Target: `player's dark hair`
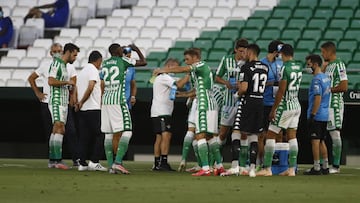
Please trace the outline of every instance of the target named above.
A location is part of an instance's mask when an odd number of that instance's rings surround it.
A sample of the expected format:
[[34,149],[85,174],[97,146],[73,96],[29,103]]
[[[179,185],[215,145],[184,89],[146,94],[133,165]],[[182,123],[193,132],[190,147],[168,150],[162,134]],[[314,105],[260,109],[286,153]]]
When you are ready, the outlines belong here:
[[268,46],[268,53],[278,52],[279,51],[278,49],[278,45],[283,44],[284,44],[282,41],[278,40],[274,40],[270,42]]
[[321,45],[321,48],[326,49],[324,50],[330,51],[334,53],[336,53],[336,46],[333,42],[329,41],[326,42]]
[[239,38],[241,39],[236,40],[235,47],[235,49],[237,49],[241,47],[246,48],[248,45],[249,44],[247,39],[243,38]]
[[63,53],[66,53],[68,51],[71,53],[76,50],[78,52],[80,52],[80,48],[74,44],[72,43],[68,43],[66,44],[65,45],[63,51]]
[[284,44],[281,49],[280,51],[282,54],[283,55],[288,56],[292,56],[294,55],[294,51],[292,46],[289,44]]
[[247,51],[251,51],[252,52],[257,56],[259,55],[260,51],[260,49],[258,45],[256,44],[249,44],[247,47]]
[[102,58],[102,56],[100,52],[95,50],[91,52],[88,59],[88,63],[91,63],[96,61],[100,58]]
[[200,59],[201,57],[201,49],[197,48],[190,48],[184,51],[184,55],[196,56],[197,57]]
[[170,63],[177,63],[179,66],[180,63],[177,59],[173,58],[168,58],[165,63],[165,66]]
[[120,44],[116,43],[114,43],[110,45],[108,49],[108,50],[112,57],[113,56],[114,56],[118,55],[118,49],[122,48],[121,47]]
[[319,55],[313,54],[306,56],[306,61],[309,60],[310,60],[311,63],[316,63],[320,68],[322,64],[322,59]]

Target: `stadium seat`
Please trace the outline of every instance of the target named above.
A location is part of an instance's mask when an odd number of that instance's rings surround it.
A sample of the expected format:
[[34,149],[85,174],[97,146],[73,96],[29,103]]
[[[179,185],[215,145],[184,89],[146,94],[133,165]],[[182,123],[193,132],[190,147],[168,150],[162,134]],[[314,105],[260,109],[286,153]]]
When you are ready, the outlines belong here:
[[360,51],[356,50],[353,54],[353,58],[352,56],[353,60],[354,61],[360,61]]
[[307,28],[312,28],[321,29],[323,32],[327,27],[328,23],[328,19],[324,18],[311,18],[307,26]]
[[95,18],[96,10],[96,0],[78,0],[77,2],[77,6],[82,7],[87,7],[88,10],[87,15],[88,13],[88,18]]
[[211,66],[210,67],[210,68],[215,69],[217,69],[220,63],[221,59],[217,60],[208,60],[206,61],[207,65]]
[[290,18],[290,19],[287,25],[287,28],[296,28],[301,30],[307,26],[308,20],[304,18],[300,17],[298,18]]
[[42,38],[38,38],[40,39],[36,39],[33,44],[33,47],[41,47],[47,49],[49,49],[53,43],[53,40],[52,39]]
[[335,29],[341,29],[342,31],[346,31],[348,29],[349,25],[349,19],[343,18],[332,18],[330,21],[329,26],[327,27]]
[[54,39],[54,43],[58,43],[62,45],[63,46],[67,43],[73,43],[73,38],[69,37],[55,36]]
[[[13,74],[14,69],[0,69],[0,78],[4,80],[5,82],[8,78],[9,80],[12,76],[12,72]],[[0,62],[0,67],[2,67],[1,63]]]
[[188,38],[193,40],[197,38],[198,37],[199,37],[200,32],[197,28],[193,27],[185,27],[181,30],[180,37],[183,38]]
[[323,33],[321,29],[317,28],[306,28],[303,30],[302,37],[304,39],[313,39],[317,41],[322,37],[322,33]]
[[302,62],[300,63],[304,64],[306,56],[307,56],[311,53],[313,52],[309,51],[309,49],[295,49],[294,52],[294,59],[297,61]]
[[191,16],[196,17],[200,17],[205,19],[209,19],[207,18],[211,17],[212,13],[211,8],[207,7],[194,7],[193,10],[193,15]]
[[111,45],[113,40],[112,39],[111,37],[100,37],[96,38],[93,42],[93,46],[96,47],[107,47]]
[[[31,7],[29,6],[16,6],[12,9],[12,13],[11,16],[18,16],[24,18],[25,16],[29,11]],[[10,2],[8,1],[4,4],[2,5],[9,5],[6,3]]]
[[360,41],[360,29],[353,28],[349,28],[345,33],[344,35],[344,39],[356,39],[354,40]]
[[122,8],[124,9],[114,9],[112,12],[111,16],[116,17],[120,17],[125,18],[129,16],[131,16],[131,10],[126,8]]
[[180,35],[179,29],[176,27],[164,27],[160,32],[160,37],[165,38],[169,38],[173,40],[177,39]]
[[151,8],[150,8],[146,6],[136,6],[132,7],[132,16],[141,17],[145,18],[145,19],[151,16],[152,15],[152,11]]
[[334,9],[338,6],[339,2],[339,0],[320,0],[319,5],[320,6],[330,7],[330,8]]
[[247,7],[233,7],[231,13],[231,17],[228,17],[228,19],[231,18],[239,19],[243,20],[248,19],[249,16],[251,16],[251,10]]
[[154,8],[153,6],[152,12],[152,16],[163,17],[161,18],[166,18],[171,15],[171,9],[167,7],[163,7],[155,6]]
[[39,65],[39,58],[35,57],[24,57],[20,60],[19,64],[19,68],[25,68],[34,69],[38,67]]
[[325,18],[329,20],[329,19],[333,17],[333,9],[332,9],[329,7],[317,7],[314,12],[314,13],[313,17],[320,18]]
[[166,27],[175,27],[179,30],[186,26],[186,20],[184,18],[180,17],[176,16],[178,17],[173,16],[175,17],[168,17],[166,20]]
[[216,6],[217,5],[217,1],[201,0],[197,0],[198,3],[197,6],[202,7],[207,7],[212,8]]
[[277,18],[286,18],[290,17],[292,13],[292,9],[288,7],[279,6],[275,7],[272,11],[272,12],[271,16]]
[[294,18],[300,17],[304,18],[308,20],[313,16],[313,10],[309,7],[296,7],[293,12],[292,15],[292,17],[296,17]]
[[279,0],[258,0],[258,6],[260,7],[264,6],[272,8],[277,5],[278,1]]
[[100,33],[100,37],[110,37],[113,41],[114,39],[119,37],[119,33],[120,33],[118,28],[116,27],[106,27],[102,29]]
[[17,57],[15,58],[20,59],[26,56],[27,52],[27,50],[23,49],[12,49],[8,50],[8,52],[6,56],[9,57]]
[[360,18],[351,18],[350,21],[350,28],[355,28],[360,29]]
[[180,48],[187,49],[193,47],[193,41],[176,41],[174,47],[175,48]]
[[0,78],[0,87],[5,87],[6,85],[6,81],[4,79]]
[[220,61],[223,56],[226,55],[227,55],[228,50],[227,50],[223,48],[211,48],[208,53],[208,57],[207,58],[208,60],[212,60],[216,61],[216,60]]
[[158,0],[157,2],[157,6],[162,6],[170,8],[174,8],[175,7],[177,2],[175,1],[162,0]]
[[111,15],[113,8],[114,10],[115,4],[114,0],[108,0],[106,1],[97,1],[96,6],[96,17],[102,17]]
[[241,7],[247,7],[251,10],[256,7],[257,3],[257,1],[251,0],[241,0],[240,2],[239,0],[237,5]]
[[136,27],[123,27],[120,32],[120,36],[123,37],[129,38],[133,40],[135,40],[139,35],[139,29]]
[[159,60],[155,59],[151,59],[147,58],[146,61],[147,59],[147,67],[151,68],[155,68],[159,67]]
[[[309,89],[313,76],[312,74],[304,73],[302,75],[302,79],[300,84],[300,88],[303,89]],[[305,61],[305,58],[304,59]]]
[[228,38],[220,38],[216,39],[213,45],[213,48],[222,48],[227,50],[228,51],[232,51],[234,48],[234,41],[232,39]]
[[352,60],[352,55],[353,55],[351,51],[350,53],[350,51],[346,49],[347,50],[343,50],[337,49],[336,52],[336,56],[343,60],[345,64],[350,63],[348,62]]
[[227,23],[227,27],[235,27],[239,29],[240,29],[245,26],[245,22],[244,20],[240,20],[234,19],[229,18]]
[[21,79],[25,81],[27,81],[28,77],[32,74],[33,70],[31,69],[15,69],[13,72],[11,79]]
[[222,7],[218,6],[214,8],[213,7],[212,16],[213,17],[219,17],[225,19],[229,17],[231,17],[231,8],[233,7]]
[[239,35],[243,38],[249,39],[253,41],[256,41],[260,36],[260,30],[256,28],[243,28],[241,31],[241,35]]
[[101,29],[105,26],[106,22],[105,19],[88,19],[87,24],[86,22],[86,26],[95,27],[99,28],[97,29]]
[[60,32],[59,36],[64,37],[69,37],[74,38],[78,36],[79,36],[79,29],[75,28],[64,28],[60,30]]
[[159,37],[160,34],[158,29],[155,27],[143,27],[140,32],[140,36],[139,37],[143,38],[147,37],[152,39],[153,40],[154,40]]
[[183,52],[184,54],[184,49],[182,48],[171,48],[168,50],[168,54],[166,58],[174,58],[178,60],[178,61],[182,61],[182,60],[184,57]]
[[344,18],[349,19],[354,16],[353,15],[354,11],[352,7],[337,7],[335,11],[335,12],[334,16],[337,18]]
[[343,7],[348,7],[346,6],[353,7],[355,8],[360,6],[360,2],[359,1],[349,0],[342,0],[338,3],[340,3],[339,5]]
[[268,18],[266,25],[266,27],[273,27],[277,28],[281,30],[286,26],[288,20],[284,18],[276,17],[276,18],[274,17],[269,19]]
[[147,6],[145,7],[151,8],[155,6],[156,4],[156,0],[138,0],[137,6]]
[[194,42],[194,47],[195,47],[203,49],[208,50],[213,47],[213,40],[210,38],[205,38],[199,37],[201,38],[197,38]]
[[265,19],[261,17],[251,17],[247,19],[246,24],[245,24],[247,28],[257,28],[259,30],[263,28],[264,26],[265,28]]
[[3,56],[1,59],[0,63],[0,67],[7,68],[17,68],[19,63],[19,59],[17,57],[13,57]]
[[91,26],[82,26],[80,32],[79,36],[82,37],[89,37],[94,40],[95,39],[98,37],[99,33],[99,29],[97,27]]
[[309,38],[307,39],[299,39],[297,42],[296,49],[308,50],[306,51],[309,53],[311,53],[315,47],[317,43],[316,44],[316,40]]
[[319,0],[301,0],[300,2],[299,0],[298,6],[303,7],[311,7],[309,8],[313,9],[318,6]]
[[168,38],[158,38],[154,40],[153,44],[153,48],[163,49],[166,50],[171,47],[172,43],[172,39]]
[[213,28],[217,28],[215,29],[220,30],[224,25],[225,27],[225,20],[222,18],[215,17],[211,17],[207,19],[206,27],[209,29]]
[[150,27],[155,27],[160,30],[161,28],[165,26],[165,21],[162,17],[156,16],[151,16],[153,17],[149,17],[146,21],[145,26]]
[[141,29],[145,24],[145,19],[142,17],[135,16],[133,17],[129,17],[126,19],[125,26],[130,27],[136,27],[137,29]]
[[70,20],[70,27],[79,27],[86,24],[88,17],[88,8],[86,7],[77,7],[77,6],[72,9]]
[[121,46],[125,46],[130,44],[134,42],[133,41],[131,38],[126,37],[122,37],[120,38],[116,38],[113,42],[113,43],[117,43],[121,45]]
[[220,32],[219,35],[220,38],[229,38],[233,40],[234,42],[238,37],[239,39],[239,29],[236,27],[231,27],[225,26],[227,27],[223,27]]
[[287,28],[282,31],[281,36],[280,38],[283,39],[288,39],[290,38],[294,40],[295,41],[297,41],[300,37],[301,39],[301,34],[302,34],[300,29],[296,28]]
[[186,26],[189,27],[196,27],[200,29],[201,29],[206,26],[206,20],[202,18],[198,17],[189,17],[187,20]]
[[256,10],[256,8],[251,16],[256,18],[257,17],[262,17],[263,19],[267,19],[271,17],[272,11],[270,10]]
[[107,16],[106,21],[106,27],[115,27],[119,28],[120,26],[120,28],[124,26],[125,24],[125,18],[118,16]]
[[25,87],[26,85],[26,84],[25,80],[19,79],[8,79],[6,82],[6,86],[9,87]]
[[263,49],[267,50],[269,43],[274,39],[260,39],[256,41],[256,44],[260,47],[258,48]]
[[196,6],[197,6],[197,1],[191,0],[178,0],[177,5],[181,7],[187,7],[192,8]]
[[77,46],[86,48],[86,49],[92,46],[93,45],[93,41],[92,38],[88,37],[84,37],[81,36],[77,37],[76,37],[74,41],[74,44],[78,45]]
[[354,52],[357,48],[358,50],[358,41],[354,40],[342,39],[338,42],[337,49],[343,50],[347,50],[346,49],[350,51],[350,52]]
[[341,30],[337,29],[328,28],[325,32],[323,36],[325,37],[323,38],[329,39],[333,39],[334,41],[338,41],[343,38],[344,34],[345,33]]
[[266,28],[266,27],[262,30],[261,37],[263,39],[279,39],[281,34],[281,31],[277,28]]
[[349,70],[360,71],[360,61],[350,61],[347,65],[346,67],[348,71]]
[[236,6],[237,2],[237,0],[218,0],[217,2],[217,6],[219,7],[223,7],[234,8],[232,7]]
[[38,59],[38,60],[42,60],[40,59],[49,55],[47,55],[48,53],[47,48],[39,47],[28,47],[27,52],[27,57],[34,57]]
[[6,0],[0,0],[0,5],[5,5],[12,9],[15,8],[16,4],[17,6],[17,1],[16,0],[12,1]]
[[357,11],[356,9],[353,17],[356,18],[360,18],[360,8],[357,8]]
[[186,7],[177,7],[173,8],[172,13],[171,11],[171,16],[176,17],[183,17],[181,18],[186,19],[190,17],[191,15],[191,9],[189,7],[185,6]]
[[139,47],[141,47],[145,49],[146,50],[150,48],[152,48],[153,44],[153,40],[150,38],[138,38],[133,42]]

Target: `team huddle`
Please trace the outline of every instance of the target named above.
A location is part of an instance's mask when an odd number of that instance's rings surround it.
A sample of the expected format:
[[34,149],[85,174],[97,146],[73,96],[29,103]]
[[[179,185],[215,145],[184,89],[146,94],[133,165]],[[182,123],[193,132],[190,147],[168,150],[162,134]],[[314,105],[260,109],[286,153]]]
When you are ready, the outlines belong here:
[[[184,51],[184,61],[187,66],[180,66],[178,60],[168,59],[163,68],[154,70],[153,93],[151,116],[155,137],[153,171],[173,171],[167,160],[171,137],[171,119],[175,97],[187,97],[189,110],[187,133],[184,137],[182,156],[178,171],[189,171],[194,176],[208,176],[212,173],[219,176],[240,175],[247,175],[251,177],[273,175],[271,168],[276,142],[289,142],[289,167],[279,175],[296,176],[298,145],[296,134],[301,112],[301,107],[298,97],[303,70],[302,65],[294,60],[294,51],[292,46],[275,40],[269,44],[267,56],[259,60],[260,46],[248,43],[246,39],[240,39],[235,42],[233,54],[224,56],[218,68],[214,74],[205,61],[201,60],[201,48],[190,48]],[[128,67],[146,66],[146,59],[135,45],[130,45],[132,50],[137,52],[139,61],[125,56],[123,47],[118,44],[110,44],[109,51],[112,56],[104,61],[99,51],[90,52],[88,63],[77,76],[75,71],[70,68],[80,50],[76,45],[69,43],[64,46],[62,54],[54,54],[48,73],[35,71],[36,75],[48,78],[49,92],[39,93],[35,83],[36,76],[29,77],[29,81],[40,101],[47,99],[53,125],[49,141],[49,168],[69,169],[62,159],[62,145],[69,106],[73,106],[78,113],[79,137],[79,171],[95,170],[126,174],[131,173],[123,166],[123,159],[127,151],[132,134],[132,123],[128,100],[125,94],[125,81]],[[341,142],[340,132],[343,116],[343,102],[342,95],[347,89],[347,77],[344,63],[336,57],[336,48],[332,42],[327,42],[320,46],[324,63],[319,55],[306,56],[307,71],[314,75],[309,91],[309,104],[307,115],[313,153],[314,166],[303,174],[316,175],[340,172]],[[231,167],[225,171],[221,151],[226,142],[227,137],[231,137],[231,148],[232,158]],[[328,154],[324,140],[328,130],[333,142],[333,167],[329,169]],[[196,167],[186,169],[187,157],[192,145],[197,161]],[[109,170],[99,163],[103,152],[99,148],[103,144]],[[170,73],[187,73],[185,77],[179,79],[171,77]],[[188,91],[178,91],[189,83]],[[90,162],[86,160],[90,153]]]

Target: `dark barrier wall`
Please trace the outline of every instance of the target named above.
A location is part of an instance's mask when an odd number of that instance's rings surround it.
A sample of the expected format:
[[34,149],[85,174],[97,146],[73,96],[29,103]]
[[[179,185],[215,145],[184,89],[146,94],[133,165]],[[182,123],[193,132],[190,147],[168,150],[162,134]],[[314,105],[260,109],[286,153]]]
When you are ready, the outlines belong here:
[[[1,125],[0,148],[0,157],[16,157],[47,158],[47,148],[46,138],[43,134],[40,112],[40,106],[30,88],[0,88],[0,121]],[[151,97],[151,89],[140,89],[138,95],[138,101],[133,110],[133,117],[134,129],[130,147],[131,153],[152,153],[151,149],[154,141],[150,117]],[[360,141],[359,132],[357,126],[359,123],[360,105],[346,105],[345,112],[344,127],[342,132],[344,140],[344,153],[360,154]],[[174,132],[173,136],[171,153],[180,154],[183,138],[186,132],[187,126],[186,122],[187,118],[187,109],[185,105],[185,100],[177,100],[175,104],[173,120],[173,128]],[[311,163],[312,159],[310,143],[310,139],[307,135],[306,120],[305,116],[307,105],[307,100],[302,100],[302,113],[298,131],[299,151],[299,163]],[[66,141],[64,151],[65,157],[69,157]],[[230,161],[230,157],[224,157],[226,161]],[[133,156],[127,155],[131,158]]]

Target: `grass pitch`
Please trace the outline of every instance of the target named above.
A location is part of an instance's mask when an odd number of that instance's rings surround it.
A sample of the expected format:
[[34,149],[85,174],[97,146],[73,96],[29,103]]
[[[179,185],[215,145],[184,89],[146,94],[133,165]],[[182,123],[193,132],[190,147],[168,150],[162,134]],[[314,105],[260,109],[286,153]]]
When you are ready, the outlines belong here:
[[[150,202],[158,203],[195,202],[204,202],[208,203],[217,202],[250,202],[275,203],[284,202],[337,202],[360,202],[360,168],[350,167],[341,167],[341,174],[324,176],[302,176],[302,170],[311,166],[300,166],[300,173],[295,177],[261,177],[251,178],[242,176],[222,177],[192,177],[189,173],[167,172],[154,172],[150,170],[153,162],[125,162],[125,166],[130,170],[130,175],[116,175],[105,172],[79,172],[75,169],[65,171],[57,169],[47,169],[47,160],[21,159],[0,159],[0,202],[5,203],[17,202],[21,203],[62,202],[85,202],[89,203],[96,202],[145,203]],[[178,166],[178,163],[171,163],[174,168]]]

